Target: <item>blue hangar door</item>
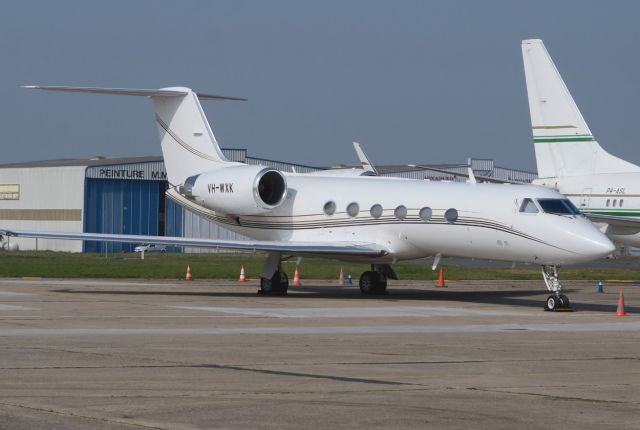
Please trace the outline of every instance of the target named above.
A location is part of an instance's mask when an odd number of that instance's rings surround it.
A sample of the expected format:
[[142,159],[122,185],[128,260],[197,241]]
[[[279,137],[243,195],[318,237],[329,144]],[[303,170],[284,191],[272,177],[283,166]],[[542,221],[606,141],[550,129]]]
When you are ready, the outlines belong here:
[[[85,190],[85,215],[84,228],[85,232],[141,235],[165,235],[165,191],[167,187],[167,181],[151,180],[131,180],[87,178]],[[84,247],[84,252],[132,252],[134,247],[139,244],[113,243],[106,243],[86,241]]]

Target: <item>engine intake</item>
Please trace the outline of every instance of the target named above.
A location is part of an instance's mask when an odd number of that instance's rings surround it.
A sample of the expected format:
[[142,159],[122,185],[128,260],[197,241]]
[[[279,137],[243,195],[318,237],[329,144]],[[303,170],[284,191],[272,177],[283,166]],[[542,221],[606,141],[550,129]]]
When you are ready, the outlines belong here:
[[257,177],[257,194],[264,206],[275,207],[281,203],[285,196],[287,188],[286,182],[284,176],[279,171],[273,170],[268,170]]
[[277,170],[262,166],[254,166],[244,165],[223,168],[189,177],[179,189],[180,193],[202,205],[217,212],[236,215],[255,215],[268,212],[278,207],[284,202],[287,192],[287,185],[285,176]]

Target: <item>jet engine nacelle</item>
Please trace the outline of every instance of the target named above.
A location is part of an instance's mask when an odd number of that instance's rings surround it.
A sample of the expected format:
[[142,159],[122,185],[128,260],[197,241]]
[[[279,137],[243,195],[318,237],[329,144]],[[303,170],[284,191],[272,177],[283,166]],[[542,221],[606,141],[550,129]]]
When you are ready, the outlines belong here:
[[282,173],[277,170],[268,167],[243,165],[223,168],[189,177],[179,189],[180,193],[202,205],[217,212],[235,215],[255,215],[268,212],[278,207],[284,202],[287,192],[287,186],[286,179]]

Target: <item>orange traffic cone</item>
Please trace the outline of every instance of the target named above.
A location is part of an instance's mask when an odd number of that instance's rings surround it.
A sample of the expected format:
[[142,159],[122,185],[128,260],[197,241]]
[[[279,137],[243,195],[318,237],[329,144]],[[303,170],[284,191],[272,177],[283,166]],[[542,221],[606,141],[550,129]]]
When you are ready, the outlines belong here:
[[185,275],[185,280],[190,281],[194,278],[192,278],[191,268],[189,264],[187,267],[186,277]]
[[339,277],[339,286],[343,286],[345,285],[345,281],[343,269],[341,266]]
[[241,268],[239,278],[239,282],[247,282],[247,278],[245,276],[245,272],[244,265],[241,265]]
[[619,295],[619,299],[616,314],[618,316],[626,316],[627,314],[624,307],[624,295],[623,290],[621,290]]
[[438,284],[438,288],[444,288],[446,287],[445,283],[444,274],[444,269],[442,266],[439,273]]
[[301,286],[300,278],[298,268],[298,266],[297,265],[294,274],[293,283],[293,287],[294,286],[298,287]]

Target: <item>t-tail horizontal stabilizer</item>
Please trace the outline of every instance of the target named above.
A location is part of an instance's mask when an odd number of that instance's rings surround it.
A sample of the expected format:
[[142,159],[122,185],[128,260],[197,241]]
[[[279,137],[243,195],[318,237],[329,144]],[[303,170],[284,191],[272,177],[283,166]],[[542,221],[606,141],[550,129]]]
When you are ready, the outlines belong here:
[[161,145],[169,183],[174,188],[183,184],[188,177],[220,168],[243,164],[229,161],[223,154],[200,104],[200,100],[228,100],[243,101],[247,99],[242,98],[196,93],[189,88],[183,87],[173,87],[157,89],[134,89],[56,86],[40,86],[30,85],[22,88],[62,92],[85,93],[149,97],[154,104],[156,121],[160,135]]

